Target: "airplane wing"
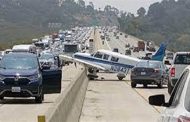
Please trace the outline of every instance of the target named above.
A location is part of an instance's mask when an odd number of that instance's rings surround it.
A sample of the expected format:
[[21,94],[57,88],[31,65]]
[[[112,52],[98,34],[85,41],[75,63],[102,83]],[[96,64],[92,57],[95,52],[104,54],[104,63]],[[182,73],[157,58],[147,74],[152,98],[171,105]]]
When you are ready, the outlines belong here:
[[99,65],[91,63],[78,59],[68,56],[64,55],[60,55],[60,57],[59,55],[60,59],[67,61],[75,62],[78,63],[82,63],[85,67],[92,68],[96,68],[102,70],[107,70],[105,68]]

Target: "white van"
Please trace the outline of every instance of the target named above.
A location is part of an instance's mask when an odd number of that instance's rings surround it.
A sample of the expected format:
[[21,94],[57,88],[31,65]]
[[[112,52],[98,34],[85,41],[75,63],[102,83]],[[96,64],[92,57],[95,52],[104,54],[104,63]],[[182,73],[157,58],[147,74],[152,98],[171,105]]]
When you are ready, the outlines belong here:
[[12,52],[25,52],[37,54],[37,49],[35,45],[29,44],[24,44],[22,45],[14,45],[12,49]]

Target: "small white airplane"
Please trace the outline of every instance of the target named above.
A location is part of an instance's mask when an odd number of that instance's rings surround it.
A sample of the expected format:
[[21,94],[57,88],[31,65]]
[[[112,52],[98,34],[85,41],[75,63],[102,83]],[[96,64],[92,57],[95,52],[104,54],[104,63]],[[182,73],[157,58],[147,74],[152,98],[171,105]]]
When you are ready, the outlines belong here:
[[[97,73],[99,70],[103,70],[109,72],[113,72],[118,73],[117,76],[119,80],[123,80],[121,79],[125,78],[129,71],[129,69],[132,69],[138,62],[142,60],[134,57],[132,57],[115,52],[114,52],[107,50],[99,50],[93,54],[86,53],[82,53],[78,52],[74,54],[73,53],[73,57],[71,57],[64,55],[60,55],[60,59],[65,60],[63,61],[77,62],[83,64],[88,68],[88,73],[89,71],[88,77],[91,79],[98,78]],[[152,56],[152,60],[160,60],[162,61],[165,54],[165,50],[166,46],[162,45],[161,45],[157,52]]]

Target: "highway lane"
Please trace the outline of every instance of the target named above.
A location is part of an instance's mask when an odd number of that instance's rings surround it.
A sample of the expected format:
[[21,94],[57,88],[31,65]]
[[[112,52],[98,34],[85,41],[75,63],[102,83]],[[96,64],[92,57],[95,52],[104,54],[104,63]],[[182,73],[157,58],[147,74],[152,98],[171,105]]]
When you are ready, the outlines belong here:
[[125,49],[121,47],[123,47],[123,42],[122,44],[123,40],[122,42],[120,38],[122,37],[118,38],[120,39],[116,39],[116,37],[112,34],[114,33],[110,33],[109,35],[110,37],[110,41],[108,41],[109,45],[111,48],[111,49],[116,48],[120,49],[119,50],[119,53],[125,54]]
[[80,122],[154,122],[158,119],[159,115],[159,112],[153,107],[148,104],[137,92],[132,89],[131,89],[130,85],[125,82],[127,81],[118,81],[116,75],[117,74],[102,73],[97,74],[100,76],[97,80],[91,81],[90,81],[88,86],[84,103],[80,119]]
[[[126,51],[125,45],[129,43],[130,45],[136,47],[138,42],[139,41],[143,41],[130,35],[129,34],[127,38],[125,38],[125,34],[124,33],[121,35],[117,34],[119,35],[119,39],[116,39],[116,38],[113,33],[109,33],[109,35],[111,39],[112,40],[108,41],[109,45],[112,49],[114,48],[118,48],[120,53],[125,54],[125,49]],[[132,55],[130,56],[136,57],[140,57],[145,56],[145,52],[143,51],[137,52],[133,52],[132,50]]]
[[[44,115],[44,114],[48,109],[49,107],[53,105],[53,104],[60,95],[61,94],[48,94],[50,95],[45,95],[45,98],[42,104],[36,104],[34,100],[30,98],[27,99],[23,98],[5,98],[5,100],[0,102],[0,122],[36,122],[37,120],[37,116],[40,115]],[[70,81],[77,75],[70,75],[72,74],[76,74],[80,72],[80,68],[78,65],[76,69],[74,65],[71,65],[63,67],[62,91],[63,93],[65,89],[70,83]]]
[[[142,85],[138,85],[134,90],[148,102],[148,97],[152,95],[159,94],[165,94],[166,98],[166,100],[169,100],[169,94],[167,92],[167,86],[165,86],[161,89],[158,89],[156,85],[149,85],[149,87],[144,89]],[[122,34],[121,36],[120,34],[119,40],[118,40],[114,38],[110,41],[109,45],[112,47],[116,46],[115,42],[118,46],[120,42],[121,47],[120,45],[119,51],[120,50],[124,50],[125,48],[125,44],[129,43],[131,45],[137,46],[138,41],[142,41],[142,40],[135,37],[129,35],[127,38],[127,39],[123,36],[126,34]],[[139,51],[141,52],[132,52],[132,56],[134,57],[138,57],[145,56],[145,52],[143,51]],[[163,109],[164,108],[156,107],[159,111],[160,113],[163,110]],[[130,74],[128,74],[126,79],[130,81]],[[113,36],[112,32],[110,35]],[[130,85],[130,82],[127,83]],[[123,49],[120,49],[121,48]]]
[[[167,99],[170,97],[167,93],[167,87],[165,86],[164,88],[160,89],[153,85],[151,85],[147,88],[143,88],[142,85],[138,85],[137,88],[132,89],[130,85],[130,74],[128,74],[126,78],[122,81],[118,81],[115,73],[98,73],[99,77],[97,80],[92,81],[91,80],[87,89],[85,100],[80,119],[80,122],[116,122],[114,121],[121,122],[156,122],[160,115],[160,113],[164,108],[159,107],[155,107],[148,104],[148,97],[152,95],[159,94],[164,94],[168,97],[165,98]],[[119,48],[120,53],[124,53],[125,49],[125,44],[129,43],[132,45],[137,46],[138,39],[132,36],[128,36],[127,40],[126,38],[125,40],[124,34],[119,36],[119,40],[114,37],[112,33],[110,34],[109,32],[110,38],[111,40],[106,43],[102,46],[103,48],[107,45],[108,47],[115,48]],[[144,55],[146,53],[141,51],[142,52],[136,53],[132,53],[132,56],[137,57]],[[100,39],[95,41],[97,42],[95,43],[100,43],[103,41]]]

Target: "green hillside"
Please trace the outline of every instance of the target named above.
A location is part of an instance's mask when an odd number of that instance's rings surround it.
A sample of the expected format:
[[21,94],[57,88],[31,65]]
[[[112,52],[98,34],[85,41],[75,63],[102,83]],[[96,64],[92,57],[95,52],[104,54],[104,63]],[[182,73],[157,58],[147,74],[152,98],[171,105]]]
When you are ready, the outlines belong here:
[[45,34],[51,33],[60,29],[68,29],[72,27],[78,26],[82,26],[105,25],[117,25],[117,18],[116,14],[107,14],[106,12],[97,10],[94,9],[93,3],[87,5],[83,0],[79,0],[76,2],[73,0],[66,0],[61,4],[58,3],[58,0],[0,0],[0,48],[7,48],[16,43],[27,42],[31,41],[32,38],[39,37]]
[[163,0],[163,1],[159,3],[159,2],[152,4],[149,8],[148,12],[146,12],[144,8],[140,8],[137,12],[139,16],[134,16],[133,14],[127,13],[122,13],[121,17],[119,17],[120,28],[121,30],[138,37],[146,40],[150,40],[154,41],[158,44],[160,44],[160,42],[165,41],[169,42],[168,46],[170,50],[179,51],[177,50],[184,51],[189,51],[190,49],[190,0],[177,0],[179,1],[171,0]]

